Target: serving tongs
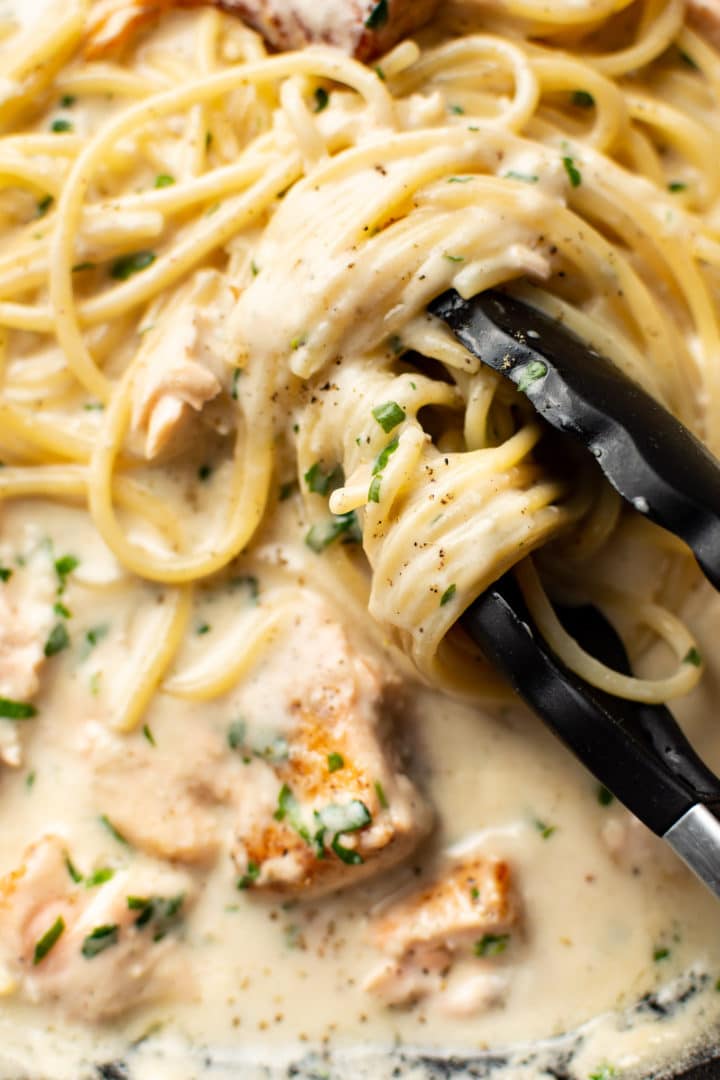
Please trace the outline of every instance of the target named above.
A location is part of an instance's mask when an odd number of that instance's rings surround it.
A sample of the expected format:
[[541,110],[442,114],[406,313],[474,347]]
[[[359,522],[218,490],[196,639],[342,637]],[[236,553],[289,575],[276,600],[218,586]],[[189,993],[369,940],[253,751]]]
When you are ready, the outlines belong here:
[[[589,451],[612,486],[636,511],[688,543],[707,579],[720,590],[720,464],[683,424],[618,368],[554,318],[510,295],[490,290],[466,302],[452,289],[430,304],[429,311],[444,321],[462,344],[483,363],[514,382],[548,424]],[[530,614],[511,571],[483,593],[462,616],[462,626],[518,693],[601,783],[657,835],[665,839],[696,875],[720,898],[720,779],[700,760],[667,707],[633,702],[596,689],[567,668],[544,640]],[[624,644],[601,613],[592,605],[555,612],[585,650],[622,674],[631,673]]]

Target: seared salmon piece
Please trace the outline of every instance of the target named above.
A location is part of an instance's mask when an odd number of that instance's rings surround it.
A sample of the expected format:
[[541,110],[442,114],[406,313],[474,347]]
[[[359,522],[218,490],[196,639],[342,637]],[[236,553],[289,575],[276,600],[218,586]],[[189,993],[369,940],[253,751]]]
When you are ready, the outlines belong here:
[[[268,44],[278,50],[299,49],[316,42],[332,45],[362,60],[369,60],[385,51],[428,21],[439,6],[439,0],[305,0],[214,0],[215,6],[240,17],[263,35]],[[173,8],[194,7],[213,0],[101,0],[90,12],[86,54],[93,59],[124,47],[130,42],[135,32],[162,13]]]
[[237,297],[215,271],[203,271],[196,275],[188,288],[180,291],[175,301],[148,333],[133,388],[132,434],[143,442],[144,455],[147,459],[166,458],[185,449],[197,429],[196,421],[202,415],[202,420],[221,434],[227,433],[232,423],[229,408],[210,411],[206,407],[230,387],[231,373],[229,362],[230,351],[225,333],[226,321]]
[[483,855],[476,855],[451,865],[428,886],[392,903],[375,921],[371,931],[373,941],[390,957],[366,979],[365,988],[392,1005],[404,1005],[441,990],[456,960],[468,956],[489,959],[504,952],[510,940],[510,932],[519,920],[519,907],[511,886],[510,869],[504,861]]
[[[304,654],[292,660],[284,649],[277,649],[271,666],[262,672],[266,685],[281,689],[284,699],[271,707],[285,717],[281,752],[272,754],[274,760],[256,760],[248,765],[248,782],[238,794],[238,821],[234,856],[242,885],[255,890],[271,889],[282,893],[313,894],[346,887],[406,858],[431,826],[431,811],[401,767],[391,744],[390,701],[392,690],[371,659],[354,652],[341,626],[318,615],[297,628],[293,639]],[[286,671],[300,671],[287,686]]]
[[170,870],[127,869],[103,870],[83,879],[74,866],[62,837],[46,835],[26,851],[21,866],[0,881],[0,986],[3,993],[17,993],[30,1002],[60,1002],[68,1014],[90,1021],[104,1021],[150,1000],[173,995],[173,989],[187,980],[185,967],[176,956],[175,942],[192,899],[191,883],[187,875]]
[[717,48],[720,49],[720,0],[688,0],[688,20],[691,26],[695,29]]

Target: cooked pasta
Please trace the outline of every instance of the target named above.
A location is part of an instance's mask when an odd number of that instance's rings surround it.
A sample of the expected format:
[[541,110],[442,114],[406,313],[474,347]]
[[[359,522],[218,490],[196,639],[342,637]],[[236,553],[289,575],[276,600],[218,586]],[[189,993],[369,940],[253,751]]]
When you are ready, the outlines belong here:
[[[141,677],[117,716],[120,729],[139,723],[151,692],[194,684],[174,664],[188,618],[191,583],[222,576],[241,551],[254,563],[264,528],[288,509],[277,503],[278,461],[295,456],[307,563],[323,560],[323,572],[431,682],[462,694],[496,697],[503,688],[454,627],[463,609],[500,574],[537,551],[545,587],[602,602],[609,583],[595,573],[596,554],[636,525],[589,470],[571,477],[542,462],[542,429],[521,397],[478,363],[424,310],[429,300],[452,285],[466,298],[491,286],[509,286],[586,337],[698,432],[711,448],[718,448],[717,198],[720,175],[713,150],[718,88],[714,53],[685,23],[684,4],[648,2],[576,6],[503,3],[491,12],[450,9],[464,35],[422,47],[406,41],[370,69],[324,46],[272,57],[241,23],[210,10],[193,15],[191,53],[182,63],[159,42],[136,42],[123,60],[87,60],[89,14],[83,3],[52,7],[41,33],[5,38],[6,93],[0,106],[3,250],[0,266],[0,325],[3,333],[2,496],[85,500],[96,529],[124,568],[165,588],[168,615]],[[175,419],[225,400],[224,417],[213,419],[223,464],[209,481],[218,507],[207,530],[188,525],[183,503],[156,488],[167,458],[138,446],[143,387],[172,344],[173,325],[193,303],[215,318],[216,384],[202,401],[182,400]],[[521,576],[532,611],[560,655],[590,681],[643,700],[665,700],[689,690],[700,676],[689,634],[657,604],[677,608],[681,595],[623,596],[624,610],[667,637],[680,662],[676,675],[655,682],[614,676],[561,635],[529,563]],[[638,543],[664,543],[645,528]]]

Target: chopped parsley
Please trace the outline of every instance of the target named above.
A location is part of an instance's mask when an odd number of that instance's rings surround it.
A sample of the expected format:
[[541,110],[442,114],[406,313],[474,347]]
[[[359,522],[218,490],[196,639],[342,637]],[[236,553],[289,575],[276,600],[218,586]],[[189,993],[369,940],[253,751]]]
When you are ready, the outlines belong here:
[[257,604],[259,600],[260,590],[258,578],[252,575],[241,575],[232,579],[230,583],[232,587],[241,587],[247,589],[251,602]]
[[157,896],[147,897],[127,896],[128,909],[139,911],[134,926],[139,929],[146,927],[153,930],[153,942],[160,942],[179,920],[186,895],[182,893],[172,897],[165,897]]
[[109,631],[109,624],[101,624],[88,630],[85,635],[85,640],[88,652],[98,644],[102,640],[106,637]]
[[458,115],[464,115],[465,109],[461,105],[457,104],[452,104],[448,106],[448,110],[451,114]]
[[258,878],[260,874],[261,867],[253,861],[249,859],[246,872],[237,882],[237,888],[240,890],[245,890],[251,887]]
[[47,194],[45,197],[38,201],[37,206],[37,213],[38,217],[43,217],[48,212],[54,201],[53,195]]
[[118,941],[119,926],[116,924],[105,924],[97,927],[84,939],[81,950],[83,956],[88,959],[93,958],[112,946],[116,945]]
[[53,628],[44,646],[44,655],[47,657],[52,657],[69,646],[70,640],[66,625],[63,623],[57,623]]
[[66,605],[59,601],[56,601],[53,606],[53,612],[57,615],[64,618],[71,618],[71,612]]
[[69,874],[74,883],[78,884],[83,881],[83,876],[73,863],[69,855],[66,852],[65,859],[65,864]]
[[314,524],[306,535],[305,540],[306,545],[317,554],[321,553],[329,546],[343,536],[343,543],[359,543],[362,538],[357,516],[354,510],[347,513],[336,515],[324,522]]
[[342,754],[335,752],[331,752],[327,757],[327,763],[328,771],[332,773],[342,769],[345,764]]
[[444,606],[452,600],[456,596],[457,587],[455,583],[451,583],[442,595],[440,601],[440,607]]
[[67,579],[72,572],[79,566],[79,560],[74,556],[69,554],[58,558],[54,563],[54,567],[58,580],[57,594],[60,595],[65,591],[67,584]]
[[445,252],[444,254],[444,258],[449,261],[453,263],[461,263],[465,261],[463,256],[455,255]]
[[381,481],[382,474],[388,463],[390,458],[398,448],[400,439],[396,436],[380,453],[376,459],[372,469],[372,478],[368,493],[368,502],[372,502],[379,503],[380,499]]
[[397,402],[390,401],[372,408],[372,414],[374,418],[381,427],[385,433],[389,433],[406,419],[406,414],[404,410]]
[[27,775],[25,780],[26,788],[29,790],[33,788],[36,780],[36,774],[35,770],[31,770]]
[[238,389],[238,384],[243,372],[242,368],[236,367],[233,372],[231,384],[231,396],[233,400],[237,401],[239,396]]
[[63,108],[69,108],[73,106],[76,102],[76,97],[70,94],[66,94],[61,97],[60,102],[60,106]]
[[368,502],[380,503],[381,477],[377,476],[372,479],[368,492]]
[[173,176],[164,173],[156,176],[154,185],[156,189],[159,189],[171,186],[175,184],[175,180]]
[[666,947],[656,947],[653,952],[653,962],[660,962],[669,958],[670,956],[670,950]]
[[687,66],[695,70],[699,70],[699,66],[696,62],[686,51],[682,49],[678,49],[678,52],[681,59]]
[[242,720],[237,720],[232,723],[228,729],[226,738],[230,749],[235,750],[243,748],[245,744],[246,734],[246,723]]
[[144,270],[150,266],[155,261],[156,257],[155,253],[149,250],[142,250],[137,252],[122,256],[113,261],[110,268],[110,276],[114,279],[120,281],[126,281],[135,274]]
[[151,729],[150,728],[147,723],[143,725],[142,731],[143,735],[147,741],[151,746],[156,747],[157,744]]
[[517,383],[517,389],[522,393],[526,393],[531,386],[546,375],[548,371],[547,364],[539,360],[534,360],[524,366],[521,370],[520,378]]
[[329,103],[329,93],[324,87],[317,87],[314,93],[315,101],[315,107],[314,112],[319,113],[325,110]]
[[39,940],[35,943],[33,958],[33,966],[38,965],[49,953],[62,935],[65,929],[65,923],[63,918],[60,914],[53,924]]
[[588,1075],[588,1080],[612,1080],[617,1074],[615,1068],[610,1064],[605,1063],[601,1065],[594,1071]]
[[74,129],[72,122],[64,118],[57,118],[51,123],[50,128],[51,132],[56,133],[65,133],[72,132]]
[[290,346],[293,351],[297,351],[306,344],[306,335],[299,335],[291,340]]
[[580,186],[582,182],[582,176],[575,163],[573,158],[569,156],[565,156],[562,160],[572,187],[576,188]]
[[389,809],[389,803],[381,781],[376,780],[374,783],[374,787],[380,806],[384,809]]
[[597,797],[598,803],[602,806],[609,806],[614,800],[614,796],[610,790],[603,785],[599,785],[597,789]]
[[547,824],[543,821],[535,818],[534,824],[535,828],[540,834],[543,839],[549,839],[557,830],[557,826]]
[[204,622],[196,626],[196,634],[199,636],[203,636],[211,632],[212,627],[210,623]]
[[297,488],[296,481],[292,480],[281,484],[278,491],[278,498],[280,502],[287,501],[293,495]]
[[107,816],[107,815],[102,814],[99,819],[101,822],[116,841],[126,846],[129,846],[129,842],[126,838],[113,824]]
[[341,465],[334,466],[332,470],[325,472],[321,463],[316,461],[305,474],[304,479],[308,488],[312,493],[327,496],[343,485],[345,480],[344,471]]
[[360,853],[353,849],[348,848],[341,844],[338,836],[335,836],[331,843],[331,849],[341,861],[348,865],[362,865],[364,860]]
[[692,665],[696,667],[701,667],[703,663],[702,657],[697,648],[693,645],[683,659],[683,663]]
[[95,268],[95,263],[90,261],[86,261],[73,265],[72,270],[73,273],[87,271]]
[[0,718],[14,720],[19,720],[30,719],[36,716],[37,712],[35,706],[29,703],[21,702],[10,699],[0,697]]
[[591,93],[585,90],[580,89],[573,91],[572,98],[572,104],[577,107],[587,109],[595,107],[595,98]]
[[504,178],[508,178],[527,183],[535,183],[539,182],[539,176],[535,174],[528,174],[519,172],[514,170],[510,170],[504,174]]
[[500,955],[507,949],[510,939],[510,934],[497,934],[487,933],[474,943],[474,954],[479,957],[487,957]]
[[374,31],[379,29],[387,24],[389,16],[388,0],[380,0],[374,5],[364,23],[366,28]]
[[85,888],[91,888],[96,887],[114,878],[115,870],[109,867],[104,867],[93,872],[84,879]]
[[13,572],[11,568],[0,566],[0,582],[6,583],[12,576]]
[[685,191],[687,188],[687,184],[683,182],[679,181],[673,181],[668,184],[668,190],[672,193],[677,193]]

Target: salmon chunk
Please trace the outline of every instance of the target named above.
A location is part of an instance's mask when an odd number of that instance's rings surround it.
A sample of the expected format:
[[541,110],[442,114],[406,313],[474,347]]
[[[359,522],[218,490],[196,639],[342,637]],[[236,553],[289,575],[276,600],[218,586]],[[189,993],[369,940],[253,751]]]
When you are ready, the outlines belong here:
[[226,321],[237,297],[215,271],[203,271],[196,276],[189,288],[182,291],[155,327],[149,330],[133,387],[132,433],[144,443],[144,457],[150,460],[170,456],[185,449],[196,430],[195,422],[199,417],[221,434],[227,433],[232,423],[228,400],[225,409],[210,411],[205,408],[231,386],[230,351],[225,334]]
[[[387,960],[367,978],[365,987],[390,1005],[403,1005],[441,991],[456,960],[469,957],[477,961],[500,955],[508,946],[511,930],[519,920],[519,907],[511,887],[509,866],[504,862],[481,854],[451,865],[426,888],[399,899],[378,916],[372,928],[373,941],[389,956]],[[472,993],[467,986],[453,992],[458,999],[477,999],[494,987],[493,976],[474,973],[471,979]],[[478,989],[478,977],[482,984],[482,995]]]
[[720,50],[720,0],[688,0],[688,18],[691,25],[712,44]]
[[[215,6],[238,16],[263,35],[269,45],[280,50],[299,49],[316,42],[332,45],[362,60],[372,59],[427,22],[439,5],[438,0],[325,0],[214,0]],[[88,57],[97,58],[127,45],[136,31],[162,13],[173,8],[200,6],[213,0],[101,0],[90,13],[86,51]]]
[[60,1002],[70,1015],[93,1021],[106,1020],[150,1000],[166,996],[188,976],[175,953],[177,936],[191,899],[191,884],[187,875],[171,871],[102,868],[84,878],[76,868],[61,837],[46,835],[26,851],[21,867],[0,881],[0,983],[4,993],[17,993],[30,1002]]
[[407,857],[431,826],[431,813],[411,781],[403,772],[392,748],[390,726],[391,688],[370,659],[353,651],[342,627],[318,614],[304,619],[295,630],[293,643],[275,652],[271,664],[262,671],[264,685],[274,687],[273,700],[265,705],[266,714],[283,717],[283,733],[275,739],[270,753],[248,760],[246,783],[238,794],[238,820],[234,856],[242,885],[255,890],[270,889],[285,893],[313,894],[346,887]]

